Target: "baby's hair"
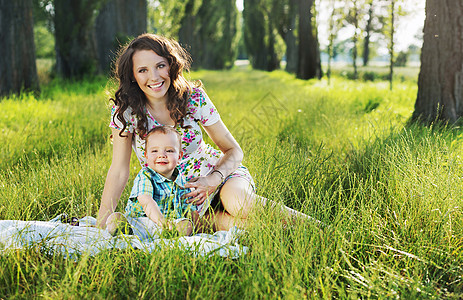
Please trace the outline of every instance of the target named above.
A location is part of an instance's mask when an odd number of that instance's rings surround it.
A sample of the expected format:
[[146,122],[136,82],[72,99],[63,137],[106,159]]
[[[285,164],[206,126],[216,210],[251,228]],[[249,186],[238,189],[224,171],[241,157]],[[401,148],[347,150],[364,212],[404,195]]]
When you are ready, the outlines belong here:
[[179,144],[179,149],[181,152],[182,148],[181,137],[179,133],[173,127],[169,126],[161,125],[162,126],[157,126],[148,131],[144,139],[145,141],[145,152],[147,147],[147,142],[150,135],[157,133],[168,134],[173,134],[177,137]]

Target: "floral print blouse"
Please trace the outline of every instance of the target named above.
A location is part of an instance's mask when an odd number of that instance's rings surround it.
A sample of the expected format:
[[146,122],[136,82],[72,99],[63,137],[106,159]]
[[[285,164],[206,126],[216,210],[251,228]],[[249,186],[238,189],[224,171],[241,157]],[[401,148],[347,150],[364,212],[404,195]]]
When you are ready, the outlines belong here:
[[[204,176],[211,172],[222,154],[222,153],[204,142],[200,125],[205,126],[213,125],[220,120],[220,116],[215,107],[204,91],[200,88],[193,88],[187,105],[187,115],[184,120],[184,127],[191,126],[188,128],[182,128],[178,124],[176,130],[181,134],[182,140],[182,148],[184,156],[178,167],[180,172],[184,174],[187,181],[194,177]],[[135,153],[142,167],[147,166],[146,160],[144,156],[144,150],[145,142],[137,133],[137,117],[133,115],[130,106],[124,113],[124,117],[127,122],[126,132],[133,133],[132,146]],[[113,106],[111,112],[111,118],[110,127],[121,130],[123,126],[118,119],[113,117],[118,107]],[[154,127],[162,125],[155,120],[148,110],[146,110],[148,122],[148,131]]]

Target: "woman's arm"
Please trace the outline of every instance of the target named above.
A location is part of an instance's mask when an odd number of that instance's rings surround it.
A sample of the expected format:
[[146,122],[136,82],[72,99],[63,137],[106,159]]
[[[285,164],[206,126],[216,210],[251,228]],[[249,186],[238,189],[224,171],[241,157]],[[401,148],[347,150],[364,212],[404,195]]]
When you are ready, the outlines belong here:
[[194,198],[187,201],[189,202],[195,201],[196,204],[200,204],[206,200],[208,194],[212,193],[222,181],[225,178],[236,170],[240,164],[243,158],[243,152],[241,148],[227,128],[221,120],[219,121],[209,126],[203,126],[206,132],[212,140],[223,153],[224,154],[213,169],[218,171],[210,173],[208,176],[194,178],[187,183],[185,187],[190,188],[194,188],[196,189],[185,196]]
[[133,135],[130,133],[126,133],[127,137],[120,137],[119,134],[120,130],[112,128],[113,144],[112,162],[107,175],[97,220],[97,226],[101,228],[105,228],[108,216],[115,211],[119,199],[127,183],[130,173],[130,159],[132,150],[131,148]]

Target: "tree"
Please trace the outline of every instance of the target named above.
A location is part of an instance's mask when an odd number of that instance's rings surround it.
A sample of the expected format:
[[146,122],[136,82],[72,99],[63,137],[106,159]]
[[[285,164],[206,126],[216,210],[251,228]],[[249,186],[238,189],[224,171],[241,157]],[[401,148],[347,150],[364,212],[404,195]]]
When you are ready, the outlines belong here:
[[395,21],[395,8],[396,0],[390,0],[391,2],[391,7],[390,12],[391,10],[391,16],[390,20],[391,24],[389,48],[390,62],[390,67],[389,65],[390,71],[389,78],[390,86],[390,90],[392,90],[393,81],[393,77],[394,57],[394,39],[395,29],[394,25]]
[[95,31],[98,60],[100,69],[106,72],[110,71],[111,62],[113,61],[120,46],[132,38],[147,31],[147,4],[146,0],[108,0],[102,7],[95,22]]
[[368,11],[366,15],[367,17],[365,29],[364,45],[363,50],[363,66],[367,66],[369,61],[370,47],[370,42],[373,24],[373,20],[374,4],[373,6],[374,1],[372,0],[368,0]]
[[363,56],[363,66],[367,66],[369,62],[371,54],[371,45],[374,37],[379,34],[384,35],[384,24],[386,23],[387,13],[385,13],[385,6],[386,2],[382,1],[369,0],[365,0],[364,7],[365,11],[364,16],[366,19],[364,23]]
[[384,33],[387,40],[388,40],[389,64],[389,76],[390,88],[392,91],[393,85],[393,76],[395,56],[395,35],[396,31],[399,26],[400,17],[406,16],[410,12],[405,9],[407,2],[404,0],[387,0],[388,4],[389,14],[389,18],[386,20]]
[[55,59],[55,51],[54,28],[52,11],[53,5],[53,0],[32,0],[33,6],[34,36],[34,41],[36,52],[36,58],[46,58]]
[[328,55],[327,72],[328,82],[330,82],[331,74],[331,62],[335,55],[335,43],[336,35],[340,28],[341,28],[342,24],[341,18],[339,16],[341,11],[340,7],[337,6],[338,4],[336,0],[329,0],[329,9],[331,10],[328,27],[328,44],[327,51]]
[[12,93],[18,93],[23,89],[39,90],[39,86],[37,73],[33,30],[32,7],[32,0],[18,0],[14,1],[6,0],[0,0],[0,31],[0,39],[2,43],[0,59],[0,97]]
[[421,66],[418,81],[418,92],[413,119],[421,119],[425,121],[431,122],[438,119],[448,121],[452,123],[456,121],[463,116],[463,37],[461,33],[463,30],[463,2],[456,1],[426,0],[426,17],[424,29],[424,38],[421,56]]
[[358,56],[358,46],[360,27],[359,23],[363,15],[361,11],[361,4],[362,4],[360,0],[351,0],[345,3],[346,14],[345,15],[345,21],[347,25],[351,25],[353,27],[352,44],[351,53],[352,57],[352,61],[354,72],[353,76],[356,80],[358,76],[357,60]]
[[199,21],[197,15],[198,15],[198,11],[202,4],[202,0],[187,0],[184,7],[184,12],[182,17],[181,17],[179,30],[178,35],[179,42],[189,51],[193,58],[196,58],[199,54],[201,45],[197,38],[198,34]]
[[197,52],[193,58],[193,66],[208,69],[218,69],[231,68],[234,64],[236,58],[237,48],[237,43],[236,39],[237,33],[237,15],[236,0],[223,0],[219,1],[211,0],[203,0],[198,12],[198,25],[196,39],[200,45],[197,49]]
[[252,67],[256,69],[272,71],[280,67],[280,59],[276,52],[275,45],[276,37],[274,20],[271,16],[271,3],[266,0],[244,0],[244,8],[243,12],[244,26],[244,39],[246,48]]
[[296,73],[298,65],[297,29],[298,11],[297,0],[272,0],[272,14],[277,31],[284,41],[286,46],[285,54],[286,58],[286,71],[290,73]]
[[180,38],[179,37],[179,31],[181,26],[181,22],[184,17],[186,5],[189,0],[178,0],[174,1],[170,0],[158,0],[156,1],[148,1],[148,16],[147,20],[148,32],[152,32],[176,39]]
[[56,52],[56,66],[58,74],[65,78],[82,78],[84,75],[97,73],[98,69],[94,31],[94,25],[95,19],[101,6],[105,0],[54,0],[55,17],[54,15]]
[[312,19],[313,15],[312,10],[314,4],[314,0],[299,0],[298,3],[299,16],[298,37],[298,57],[299,55],[298,64],[298,69],[296,74],[297,78],[303,79],[320,78],[322,77],[320,54],[318,40],[312,25]]

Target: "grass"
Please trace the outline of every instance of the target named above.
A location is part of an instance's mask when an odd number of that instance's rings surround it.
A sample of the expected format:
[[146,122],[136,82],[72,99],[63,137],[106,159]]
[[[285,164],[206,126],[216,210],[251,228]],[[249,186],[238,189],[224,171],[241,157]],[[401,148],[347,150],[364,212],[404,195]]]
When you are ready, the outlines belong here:
[[[92,257],[85,255],[74,261],[30,248],[0,255],[0,298],[233,298],[312,298],[402,298],[406,299],[439,298],[461,298],[463,294],[463,248],[462,219],[463,133],[460,128],[437,125],[426,127],[408,123],[417,93],[416,78],[397,79],[391,92],[387,81],[353,81],[334,76],[329,85],[326,80],[301,81],[281,71],[270,73],[241,69],[229,71],[197,71],[190,74],[191,79],[201,79],[227,125],[246,153],[244,163],[255,177],[259,194],[274,199],[313,216],[330,225],[324,232],[302,222],[284,229],[277,213],[269,209],[257,210],[241,243],[249,247],[248,254],[234,260],[216,257],[194,257],[180,250],[158,250],[150,255],[136,250],[109,250]],[[76,83],[55,79],[43,87],[39,98],[27,95],[0,100],[1,143],[5,146],[0,151],[0,219],[47,220],[61,213],[96,216],[106,173],[111,159],[108,123],[109,113],[106,90],[111,88],[103,77]],[[117,208],[122,211],[129,191],[127,187]],[[132,180],[138,169],[138,164],[132,156]]]

